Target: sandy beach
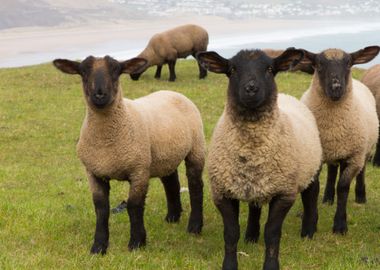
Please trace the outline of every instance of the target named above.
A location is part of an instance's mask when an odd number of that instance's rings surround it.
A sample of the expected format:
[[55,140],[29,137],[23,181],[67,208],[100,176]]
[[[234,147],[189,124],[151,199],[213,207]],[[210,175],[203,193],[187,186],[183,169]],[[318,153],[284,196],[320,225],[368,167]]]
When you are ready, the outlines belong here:
[[[154,34],[182,24],[193,23],[203,26],[209,32],[210,40],[209,49],[234,48],[246,45],[247,47],[256,42],[271,45],[270,41],[283,43],[299,36],[307,36],[312,30],[319,29],[320,33],[315,33],[320,35],[328,32],[332,25],[330,21],[256,19],[252,20],[230,20],[219,17],[205,16],[178,16],[174,17],[148,20],[128,20],[112,22],[95,21],[87,24],[54,26],[50,27],[34,27],[12,28],[0,31],[0,67],[13,67],[48,62],[55,58],[60,57],[81,59],[90,54],[97,56],[108,54],[121,59],[132,57],[144,48],[150,37]],[[345,22],[334,22],[334,28],[349,29],[349,25]]]

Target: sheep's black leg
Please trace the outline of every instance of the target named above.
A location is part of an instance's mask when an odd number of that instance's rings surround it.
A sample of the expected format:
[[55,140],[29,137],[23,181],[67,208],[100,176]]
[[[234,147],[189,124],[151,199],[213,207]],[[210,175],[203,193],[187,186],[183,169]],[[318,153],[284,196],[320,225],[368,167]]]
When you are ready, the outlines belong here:
[[[380,136],[379,136],[376,148],[376,150],[373,160],[373,165],[379,167],[380,167]],[[380,130],[379,128],[379,132],[380,134]]]
[[355,201],[360,204],[362,204],[366,203],[366,196],[365,179],[365,175],[366,165],[365,163],[362,169],[359,173],[356,178],[355,195],[356,196]]
[[198,234],[201,232],[203,225],[203,181],[202,179],[203,163],[201,162],[198,163],[193,161],[191,157],[187,157],[185,160],[186,169],[186,173],[188,180],[190,200],[191,207],[191,211],[188,223],[187,232],[192,233]]
[[148,180],[149,176],[141,177],[140,175],[141,179],[131,178],[131,186],[129,192],[129,197],[127,203],[127,207],[128,213],[130,220],[130,240],[128,246],[129,249],[132,250],[140,247],[146,245],[146,232],[143,219],[144,211],[145,200],[147,192],[148,186]]
[[168,212],[165,219],[168,223],[178,222],[180,218],[182,210],[180,198],[180,186],[177,169],[175,172],[168,176],[164,177],[161,178],[165,191],[166,195]]
[[176,80],[176,76],[175,69],[176,60],[172,60],[168,61],[168,63],[170,76],[169,77],[169,81],[174,81]]
[[260,225],[261,207],[256,205],[254,204],[256,203],[250,203],[249,206],[249,212],[247,226],[245,236],[245,242],[251,242],[255,243],[258,241],[260,233]]
[[161,75],[162,65],[157,65],[157,67],[156,72],[154,77],[157,79],[160,79]]
[[335,190],[335,186],[337,175],[338,169],[338,165],[332,164],[328,164],[327,175],[327,180],[323,198],[322,202],[331,205],[334,203]]
[[334,219],[333,233],[337,233],[344,234],[348,232],[347,223],[347,212],[346,214],[347,201],[349,192],[350,184],[353,178],[360,169],[355,167],[357,166],[348,163],[343,160],[340,165],[341,171],[337,188],[337,207]]
[[266,251],[265,252],[265,260],[263,270],[275,270],[279,269],[279,262],[278,257],[282,226],[284,220],[288,212],[292,206],[295,200],[295,198],[281,196],[277,196],[272,199],[269,205],[269,212],[264,234]]
[[[207,75],[207,69],[203,68],[201,64],[197,61],[198,66],[199,70],[199,79],[204,79]],[[196,59],[196,52],[195,52],[191,54],[193,55],[192,56]],[[203,50],[205,51],[208,49]]]
[[101,179],[91,175],[89,178],[90,186],[92,191],[93,201],[95,209],[96,215],[96,228],[94,238],[94,242],[91,248],[91,253],[94,254],[99,254],[97,253],[105,254],[107,250],[109,241],[109,228],[108,224],[110,211],[109,202],[109,192],[110,188],[109,181]]
[[207,75],[207,70],[201,66],[201,65],[198,61],[199,75],[199,79],[204,79]]
[[318,210],[317,203],[318,205],[319,185],[319,171],[314,178],[313,182],[304,190],[301,194],[304,210],[302,222],[301,237],[305,237],[312,238],[314,234],[317,230],[318,214]]
[[237,269],[238,265],[237,258],[237,244],[240,236],[239,215],[239,201],[237,200],[223,198],[218,202],[215,203],[222,216],[224,227],[225,256],[224,257],[222,270],[233,270]]

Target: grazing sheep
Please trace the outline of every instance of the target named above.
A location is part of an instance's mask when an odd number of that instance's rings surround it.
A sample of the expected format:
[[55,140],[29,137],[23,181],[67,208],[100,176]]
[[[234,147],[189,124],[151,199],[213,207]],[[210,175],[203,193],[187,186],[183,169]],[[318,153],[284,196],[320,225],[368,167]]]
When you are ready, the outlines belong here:
[[[304,63],[304,61],[302,59],[298,64],[290,68],[292,69],[289,70],[294,71],[301,71],[309,74],[313,74],[314,72],[314,68],[308,63]],[[270,57],[274,58],[279,56],[280,55],[285,51],[283,50],[267,49],[263,49],[264,52]]]
[[[361,81],[368,87],[374,96],[375,97],[377,114],[379,119],[380,119],[380,64],[379,64],[372,67],[365,72],[363,76]],[[373,160],[373,165],[376,166],[380,166],[380,142],[378,138],[376,149],[376,151]]]
[[228,60],[213,52],[202,52],[197,55],[198,61],[210,71],[227,75],[229,79],[227,104],[215,128],[209,150],[208,169],[214,203],[222,215],[224,226],[225,254],[222,269],[237,269],[237,243],[239,239],[239,200],[249,202],[249,217],[245,238],[246,242],[257,242],[259,235],[261,206],[269,201],[269,214],[264,233],[266,247],[264,269],[279,269],[278,258],[282,224],[284,219],[296,198],[296,194],[301,192],[304,208],[301,236],[312,238],[317,226],[317,200],[319,189],[319,181],[313,181],[313,177],[320,168],[322,153],[317,126],[314,117],[307,107],[293,97],[278,93],[274,78],[277,72],[288,70],[291,65],[299,62],[303,56],[303,50],[289,49],[276,58],[269,57],[261,50],[244,50]]
[[365,165],[372,149],[376,144],[378,136],[378,120],[376,112],[375,101],[373,96],[367,87],[358,81],[352,79],[351,72],[352,65],[365,63],[371,60],[378,54],[380,47],[372,46],[353,53],[347,53],[339,49],[329,49],[317,54],[305,51],[305,59],[309,61],[316,71],[313,77],[310,88],[305,92],[301,100],[308,106],[315,116],[318,125],[323,151],[323,160],[328,166],[328,177],[323,202],[333,203],[338,166],[340,166],[340,173],[337,188],[337,208],[334,219],[333,232],[343,234],[347,233],[346,206],[351,181],[356,175],[356,202],[361,203],[366,202],[365,185]]
[[[185,58],[190,55],[194,56],[198,52],[207,50],[208,42],[208,32],[200,26],[190,24],[177,27],[161,33],[155,34],[150,40],[147,46],[138,56],[147,60],[148,64],[137,72],[131,73],[130,76],[133,80],[138,80],[142,73],[151,66],[157,65],[157,69],[154,77],[158,79],[161,77],[161,69],[164,64],[168,64],[170,74],[169,81],[175,81],[176,77],[175,70],[175,66],[177,58]],[[207,71],[199,65],[199,78],[202,79],[207,76]]]
[[167,199],[168,212],[166,218],[167,222],[178,222],[182,210],[179,193],[180,189],[177,172],[177,168],[181,161],[185,160],[190,193],[191,211],[187,230],[192,233],[200,233],[203,223],[202,205],[203,195],[202,171],[204,166],[205,154],[205,143],[201,118],[199,111],[191,101],[182,95],[171,91],[159,91],[144,97],[135,100],[123,99],[122,92],[119,82],[119,77],[123,72],[128,74],[138,71],[146,65],[146,59],[134,58],[123,62],[119,62],[108,56],[101,58],[90,57],[81,62],[59,59],[54,60],[54,65],[64,73],[81,75],[83,84],[83,90],[87,106],[86,116],[83,123],[77,149],[78,156],[86,168],[96,213],[96,229],[91,253],[100,253],[105,254],[108,246],[109,232],[108,233],[110,179],[115,179],[130,182],[129,197],[127,203],[127,208],[130,220],[130,240],[128,246],[131,250],[146,244],[146,233],[143,219],[144,205],[148,187],[149,177],[160,177],[164,187]]

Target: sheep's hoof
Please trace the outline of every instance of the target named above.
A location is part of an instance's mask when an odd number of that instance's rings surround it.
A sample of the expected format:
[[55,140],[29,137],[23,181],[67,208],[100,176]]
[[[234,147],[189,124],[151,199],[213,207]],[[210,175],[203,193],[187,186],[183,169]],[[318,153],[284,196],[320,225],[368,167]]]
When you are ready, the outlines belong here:
[[259,238],[259,235],[253,235],[253,234],[251,235],[246,233],[245,235],[245,239],[244,239],[246,243],[257,243]]
[[260,227],[256,227],[258,228],[251,228],[246,230],[245,235],[245,239],[244,239],[246,243],[257,243],[260,235]]
[[116,214],[126,211],[127,207],[127,203],[126,201],[122,201],[119,205],[111,210],[112,213],[115,214]]
[[178,223],[180,219],[181,213],[170,213],[169,215],[169,212],[165,218],[166,222],[171,223]]
[[200,234],[202,230],[203,224],[203,222],[201,221],[192,221],[190,220],[188,224],[187,231],[190,233],[196,234]]
[[312,228],[302,228],[301,233],[301,237],[303,238],[308,237],[306,238],[312,239],[313,237],[313,236],[317,230],[316,231],[316,227]]
[[129,244],[128,245],[128,249],[131,251],[135,250],[142,247],[146,246],[146,240],[144,239],[142,240],[130,240]]
[[94,243],[92,247],[91,248],[90,253],[93,254],[98,254],[105,255],[107,251],[108,245],[109,244],[99,243]]
[[339,234],[343,235],[347,234],[348,230],[347,225],[345,222],[340,222],[336,224],[334,224],[333,229],[333,233],[335,234]]
[[356,196],[355,201],[356,203],[361,204],[365,204],[367,201],[365,196]]

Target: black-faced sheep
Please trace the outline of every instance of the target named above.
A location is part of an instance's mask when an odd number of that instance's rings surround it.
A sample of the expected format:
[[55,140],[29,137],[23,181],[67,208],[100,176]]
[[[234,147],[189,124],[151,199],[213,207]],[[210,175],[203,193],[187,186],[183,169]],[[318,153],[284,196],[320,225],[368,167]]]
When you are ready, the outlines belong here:
[[108,245],[109,234],[108,229],[110,179],[130,181],[129,197],[127,203],[127,208],[130,220],[130,240],[128,245],[129,249],[134,249],[146,244],[146,233],[143,219],[144,205],[148,187],[149,177],[160,177],[164,186],[167,198],[168,212],[166,219],[169,223],[178,221],[181,213],[180,190],[177,172],[177,166],[185,159],[190,195],[191,211],[187,230],[192,233],[200,233],[203,223],[202,205],[203,197],[203,188],[202,173],[205,157],[205,143],[201,116],[195,105],[183,95],[170,91],[159,91],[135,100],[123,99],[118,77],[123,73],[131,74],[145,67],[147,61],[138,57],[123,62],[119,62],[108,56],[101,58],[89,57],[81,62],[59,59],[54,60],[54,65],[64,73],[81,75],[83,84],[83,90],[87,108],[86,115],[83,123],[77,148],[78,155],[86,169],[90,186],[92,192],[96,215],[96,229],[91,253],[106,253]]
[[287,70],[302,59],[304,51],[291,49],[276,58],[269,57],[261,50],[249,50],[241,51],[231,59],[226,59],[213,52],[202,52],[197,55],[198,61],[209,71],[226,74],[229,79],[227,104],[214,130],[208,156],[208,170],[214,202],[222,216],[224,227],[225,255],[222,269],[237,269],[237,244],[240,236],[239,215],[239,201],[249,202],[249,217],[245,238],[246,242],[257,242],[259,235],[261,206],[269,201],[269,214],[264,233],[266,247],[264,269],[279,269],[278,255],[282,224],[286,215],[296,199],[297,193],[301,192],[304,205],[304,214],[302,224],[301,236],[311,238],[316,230],[318,217],[317,208],[317,200],[319,189],[319,181],[313,181],[313,177],[320,168],[322,153],[317,126],[313,116],[306,106],[293,97],[278,93],[274,78],[278,72]]
[[[175,68],[176,60],[179,58],[185,58],[190,55],[195,56],[196,52],[208,50],[207,49],[209,39],[207,31],[199,26],[190,24],[177,27],[161,33],[155,34],[150,40],[147,46],[138,56],[147,60],[148,64],[138,72],[131,73],[130,76],[133,80],[138,80],[142,73],[151,66],[158,66],[154,77],[158,79],[161,77],[161,72],[163,64],[168,64],[170,76],[169,77],[169,81],[175,81],[176,77]],[[207,76],[207,71],[199,65],[199,78],[202,79]]]
[[378,54],[380,47],[372,46],[353,53],[347,53],[339,49],[329,49],[317,54],[305,51],[305,58],[313,65],[315,72],[310,87],[304,94],[301,100],[308,106],[315,116],[320,134],[323,151],[323,161],[328,164],[328,176],[323,201],[333,203],[335,191],[335,184],[338,167],[340,165],[340,173],[337,188],[337,207],[334,219],[333,232],[343,234],[347,232],[347,221],[346,206],[351,181],[356,175],[356,202],[364,203],[366,199],[364,179],[365,175],[365,164],[378,139],[378,121],[374,97],[367,87],[358,81],[351,78],[351,65],[365,63],[371,60]]
[[[379,64],[372,67],[365,72],[363,76],[361,81],[368,87],[374,96],[375,97],[377,114],[379,119],[380,119],[380,64]],[[373,160],[373,165],[376,166],[380,166],[380,140],[379,142],[380,137],[379,137],[376,148],[376,151]]]

